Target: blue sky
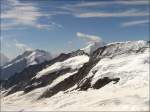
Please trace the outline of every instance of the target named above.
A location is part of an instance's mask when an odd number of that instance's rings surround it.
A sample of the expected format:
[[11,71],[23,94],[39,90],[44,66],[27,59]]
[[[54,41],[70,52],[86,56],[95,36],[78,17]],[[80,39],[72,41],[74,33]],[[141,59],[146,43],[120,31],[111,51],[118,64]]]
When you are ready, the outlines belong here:
[[8,57],[13,58],[26,50],[33,49],[42,49],[50,52],[56,54],[62,52],[69,52],[86,46],[89,40],[85,41],[85,40],[76,34],[81,33],[85,35],[85,37],[94,38],[100,38],[106,43],[118,41],[143,40],[148,40],[149,36],[149,18],[149,8],[148,10],[149,0],[129,0],[131,1],[123,0],[113,0],[103,1],[97,0],[92,1],[88,0],[42,0],[1,0],[1,43],[2,47],[1,51]]

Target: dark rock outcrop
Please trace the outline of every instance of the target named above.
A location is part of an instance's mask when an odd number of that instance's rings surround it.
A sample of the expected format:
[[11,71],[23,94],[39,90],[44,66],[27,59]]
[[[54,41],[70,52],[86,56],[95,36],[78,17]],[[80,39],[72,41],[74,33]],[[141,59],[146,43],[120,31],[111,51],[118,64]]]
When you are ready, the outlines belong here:
[[114,78],[112,79],[108,77],[103,77],[105,78],[102,78],[97,81],[96,82],[92,87],[92,88],[97,89],[101,88],[111,82],[114,81],[114,85],[115,84],[121,79],[119,78]]
[[[97,63],[98,62],[99,62],[101,58],[97,57],[99,58],[90,58],[89,62],[85,63],[79,70],[78,72],[71,76],[67,78],[55,86],[51,88],[50,88],[45,92],[42,94],[40,98],[50,97],[56,94],[60,91],[64,91],[72,87],[76,84],[78,85],[79,82],[80,84],[80,82],[89,72]],[[101,55],[106,48],[105,46],[103,47],[101,47],[99,51],[99,55],[100,53]]]
[[[63,73],[66,73],[70,71],[70,68],[68,68],[64,70],[64,69],[60,71],[55,72],[44,76],[39,79],[36,79],[34,78],[38,72],[42,70],[48,66],[50,66],[57,62],[61,62],[69,58],[80,55],[87,55],[87,54],[83,52],[85,51],[79,50],[76,51],[71,53],[65,54],[63,53],[61,54],[57,57],[49,61],[47,61],[41,64],[35,65],[30,66],[24,69],[22,72],[18,73],[17,73],[11,77],[7,80],[7,83],[5,83],[5,89],[7,89],[11,87],[14,87],[8,92],[9,93],[5,95],[7,95],[11,94],[17,91],[25,91],[25,93],[33,90],[34,89],[45,86],[48,84],[50,84],[50,82],[56,78],[61,75],[63,75]],[[34,83],[39,83],[36,85],[34,85]]]

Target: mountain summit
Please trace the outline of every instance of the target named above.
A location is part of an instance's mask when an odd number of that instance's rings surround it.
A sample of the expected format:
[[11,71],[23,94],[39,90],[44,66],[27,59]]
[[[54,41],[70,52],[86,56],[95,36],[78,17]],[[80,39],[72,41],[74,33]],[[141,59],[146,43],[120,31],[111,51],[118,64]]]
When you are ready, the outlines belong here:
[[47,61],[51,59],[52,59],[52,58],[51,54],[47,52],[42,50],[37,49],[35,50],[30,50],[26,51],[22,54],[16,57],[16,58],[12,60],[4,66],[1,69],[2,73],[1,75],[1,79],[6,79],[15,74],[16,73],[20,72],[25,68],[32,65],[39,64],[45,61]]

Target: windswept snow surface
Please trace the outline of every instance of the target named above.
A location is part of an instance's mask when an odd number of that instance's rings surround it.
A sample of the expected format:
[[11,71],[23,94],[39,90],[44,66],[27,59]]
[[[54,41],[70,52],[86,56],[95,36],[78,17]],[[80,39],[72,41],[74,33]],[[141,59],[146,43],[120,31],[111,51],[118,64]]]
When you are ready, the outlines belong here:
[[[105,77],[114,78],[120,78],[119,82],[115,84],[112,82],[108,84],[102,88],[98,89],[94,89],[90,88],[86,91],[80,91],[76,90],[68,92],[61,92],[49,98],[44,98],[40,100],[36,100],[49,86],[36,89],[26,94],[21,91],[10,95],[5,97],[2,97],[1,102],[2,111],[9,111],[7,110],[16,111],[149,111],[149,66],[150,62],[149,58],[149,48],[143,52],[136,53],[130,54],[124,54],[118,55],[112,58],[107,57],[102,59],[92,68],[87,76],[82,80],[86,80],[88,77],[93,76],[91,83],[92,86],[98,79]],[[54,64],[49,69],[49,67],[39,73],[38,76],[39,77],[52,71],[53,70],[57,70],[62,67],[71,66],[73,69],[75,65],[78,66],[82,63],[80,61],[86,62],[89,58],[85,59],[85,56],[79,58],[78,56],[69,59],[63,62]],[[73,74],[66,74],[60,79],[62,80]],[[57,79],[53,83],[54,85],[61,80]]]
[[[92,80],[92,84],[93,84],[99,79],[104,77],[115,78],[117,77],[121,79],[119,82],[120,84],[120,86],[124,84],[128,84],[129,81],[130,83],[130,79],[134,84],[136,86],[140,86],[138,85],[145,84],[145,82],[148,86],[149,76],[148,78],[149,71],[148,73],[149,65],[149,56],[148,51],[142,54],[137,54],[129,55],[124,55],[124,59],[122,56],[118,56],[113,59],[107,58],[102,59],[91,71],[88,76],[90,76],[95,75],[94,76]],[[94,74],[93,73],[95,71],[97,72]],[[138,84],[139,83],[141,84]]]
[[45,69],[44,69],[37,74],[36,77],[37,78],[42,77],[40,76],[46,75],[53,72],[61,70],[67,68],[71,68],[72,70],[76,70],[82,67],[84,63],[88,62],[89,61],[89,57],[87,55],[84,55],[80,56],[76,56],[68,59],[62,62],[58,62],[54,64],[53,65],[48,67]]

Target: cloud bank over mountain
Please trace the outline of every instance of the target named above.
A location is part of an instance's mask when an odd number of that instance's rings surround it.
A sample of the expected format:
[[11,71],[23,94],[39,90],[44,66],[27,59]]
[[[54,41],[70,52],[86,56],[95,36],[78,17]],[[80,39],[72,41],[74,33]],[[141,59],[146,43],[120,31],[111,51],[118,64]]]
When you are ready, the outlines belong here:
[[77,32],[76,34],[78,38],[79,38],[85,41],[87,45],[85,48],[84,48],[80,50],[84,50],[86,53],[90,54],[93,53],[96,49],[104,45],[104,43],[101,37],[93,35],[85,34],[86,33]]

